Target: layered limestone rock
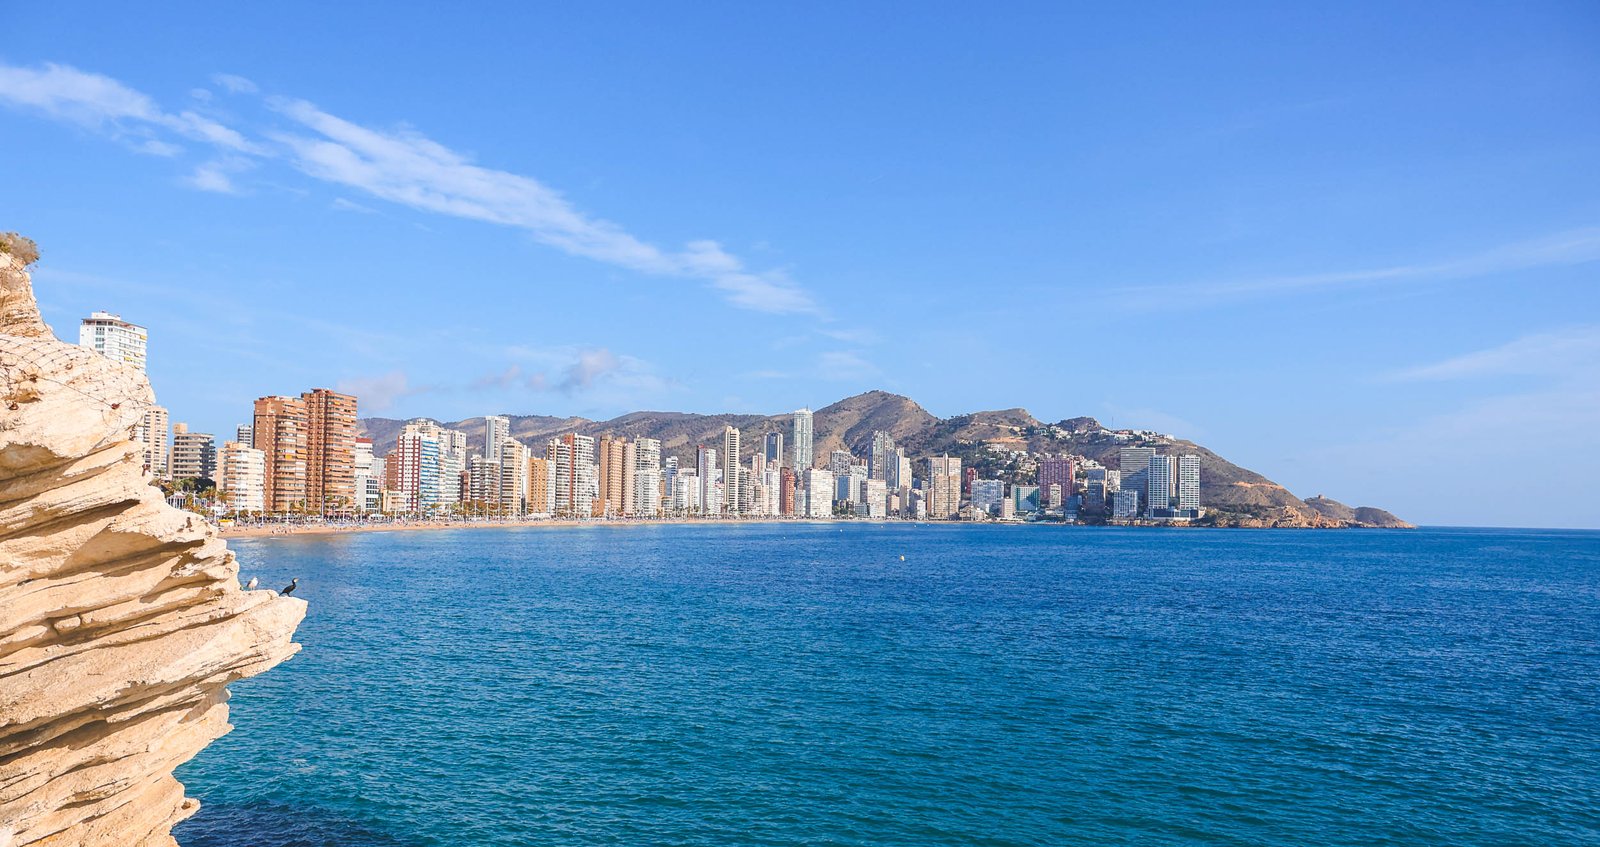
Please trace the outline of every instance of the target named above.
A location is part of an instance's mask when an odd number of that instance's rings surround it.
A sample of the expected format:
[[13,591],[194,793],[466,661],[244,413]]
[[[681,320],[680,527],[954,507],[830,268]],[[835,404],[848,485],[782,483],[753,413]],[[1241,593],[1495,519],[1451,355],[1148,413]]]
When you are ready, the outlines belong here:
[[204,520],[168,505],[142,468],[142,449],[132,433],[154,396],[144,374],[80,347],[59,342],[39,316],[26,267],[35,257],[31,241],[0,233],[0,847],[151,847],[175,844],[169,829],[199,808],[173,776],[173,769],[231,728],[227,721],[227,683],[268,670],[299,650],[291,636],[306,611],[305,602],[266,591],[241,591],[235,558]]

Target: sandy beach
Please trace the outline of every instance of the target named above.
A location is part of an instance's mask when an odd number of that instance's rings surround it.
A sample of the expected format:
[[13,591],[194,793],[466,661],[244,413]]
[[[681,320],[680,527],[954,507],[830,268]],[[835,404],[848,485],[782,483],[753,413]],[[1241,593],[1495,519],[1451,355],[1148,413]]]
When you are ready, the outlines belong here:
[[405,520],[344,524],[273,524],[220,527],[220,534],[225,537],[260,537],[302,535],[315,535],[391,531],[416,531],[491,528],[550,528],[588,526],[619,527],[658,524],[720,524],[786,522],[794,523],[817,522],[822,519],[770,518],[717,519],[671,518],[639,520],[619,519],[598,519],[549,518],[526,520],[489,520],[473,521]]

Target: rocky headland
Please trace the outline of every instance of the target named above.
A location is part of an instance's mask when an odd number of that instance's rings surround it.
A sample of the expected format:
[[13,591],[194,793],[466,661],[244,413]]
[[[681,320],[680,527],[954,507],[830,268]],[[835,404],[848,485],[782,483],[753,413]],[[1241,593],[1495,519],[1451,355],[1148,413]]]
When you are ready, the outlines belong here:
[[229,730],[226,685],[265,671],[297,652],[292,635],[306,610],[305,602],[268,591],[241,591],[236,559],[200,517],[168,506],[144,470],[134,428],[155,397],[143,373],[57,339],[40,317],[27,268],[38,257],[32,241],[0,233],[0,844],[4,847],[172,847],[171,827],[199,808],[173,776],[173,769]]

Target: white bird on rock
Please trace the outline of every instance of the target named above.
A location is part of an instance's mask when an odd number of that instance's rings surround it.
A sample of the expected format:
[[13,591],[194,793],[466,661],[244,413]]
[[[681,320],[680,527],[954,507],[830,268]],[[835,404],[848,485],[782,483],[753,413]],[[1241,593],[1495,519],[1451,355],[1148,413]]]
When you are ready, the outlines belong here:
[[259,580],[257,577],[253,577],[244,586],[245,590],[253,590],[257,588],[259,584]]

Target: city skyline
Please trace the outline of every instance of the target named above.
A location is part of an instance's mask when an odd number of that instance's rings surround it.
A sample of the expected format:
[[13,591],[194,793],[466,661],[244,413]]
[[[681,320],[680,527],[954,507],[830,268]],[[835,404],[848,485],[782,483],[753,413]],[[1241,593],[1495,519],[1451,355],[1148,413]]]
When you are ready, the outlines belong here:
[[[493,412],[605,418],[645,408],[770,414],[879,388],[912,397],[940,416],[1023,405],[1045,421],[1083,415],[1191,438],[1298,491],[1381,505],[1423,523],[1597,526],[1587,493],[1600,460],[1584,453],[1543,475],[1541,497],[1494,496],[1475,467],[1524,437],[1571,444],[1600,426],[1600,221],[1595,215],[1599,12],[1585,4],[1544,4],[1531,11],[1424,3],[1404,16],[1379,3],[1328,10],[1120,10],[1020,7],[975,29],[951,7],[906,20],[848,6],[726,14],[637,8],[625,18],[504,9],[502,34],[439,38],[447,54],[417,68],[403,23],[336,8],[312,34],[265,10],[241,10],[222,28],[205,9],[164,9],[108,27],[108,6],[16,10],[0,75],[0,152],[24,162],[0,204],[5,223],[45,246],[37,277],[43,313],[61,331],[100,309],[149,329],[148,369],[161,403],[198,432],[229,433],[255,396],[315,384],[362,397],[364,415],[458,419]],[[305,57],[258,46],[304,45]]]

